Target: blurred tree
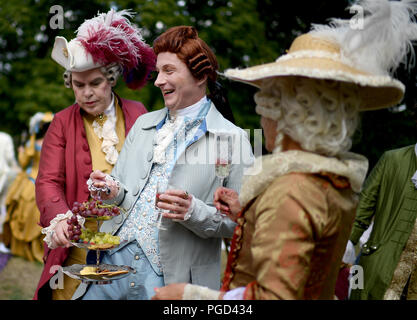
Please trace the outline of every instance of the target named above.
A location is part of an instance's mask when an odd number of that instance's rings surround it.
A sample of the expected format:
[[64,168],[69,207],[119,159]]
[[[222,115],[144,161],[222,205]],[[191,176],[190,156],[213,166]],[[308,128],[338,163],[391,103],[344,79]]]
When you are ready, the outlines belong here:
[[[8,132],[17,138],[22,130],[26,128],[30,116],[36,112],[49,110],[56,112],[73,103],[74,99],[72,91],[64,87],[62,77],[63,69],[50,58],[54,39],[57,35],[72,39],[77,28],[84,20],[92,17],[99,12],[107,12],[112,6],[116,9],[132,9],[136,14],[133,20],[142,30],[145,41],[151,45],[155,38],[170,27],[177,25],[193,25],[217,55],[221,72],[228,68],[244,67],[273,61],[287,50],[296,36],[309,31],[311,23],[326,24],[330,17],[351,17],[352,13],[345,9],[351,0],[290,1],[285,3],[271,0],[210,0],[206,1],[190,0],[92,0],[87,2],[83,0],[64,1],[48,0],[22,0],[12,1],[0,0],[0,112],[1,118],[0,129]],[[417,139],[414,117],[416,74],[415,68],[409,73],[403,68],[398,71],[397,76],[407,87],[407,94],[404,101],[406,107],[404,112],[394,112],[402,109],[385,110],[362,113],[362,123],[355,137],[353,150],[369,157],[371,168],[384,151],[414,143]],[[247,129],[259,128],[259,116],[255,115],[253,96],[256,89],[244,84],[228,81],[220,76],[220,81],[228,91],[229,100],[235,115],[236,124]],[[120,81],[115,89],[121,96],[142,101],[150,111],[164,107],[160,92],[151,82],[139,91],[131,91]],[[64,11],[64,29],[51,28],[50,21],[54,15],[49,9],[55,5],[61,5]]]
[[50,27],[50,21],[53,17],[49,8],[60,3],[50,0],[19,0],[17,1],[1,1],[0,12],[0,110],[1,118],[0,129],[11,133],[14,137],[16,143],[21,132],[26,129],[30,117],[38,111],[51,111],[56,112],[71,104],[74,99],[72,92],[64,87],[62,77],[63,69],[50,58],[55,36],[61,35],[71,38],[78,22],[96,14],[98,10],[106,10],[107,6],[91,0],[87,6],[85,1],[75,0],[70,2],[62,3],[65,15],[64,20],[64,29],[55,29]]

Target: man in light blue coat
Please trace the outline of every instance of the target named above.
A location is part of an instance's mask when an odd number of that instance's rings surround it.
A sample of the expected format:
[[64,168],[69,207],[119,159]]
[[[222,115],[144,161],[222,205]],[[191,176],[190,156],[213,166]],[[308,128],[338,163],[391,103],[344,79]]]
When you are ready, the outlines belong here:
[[[124,243],[117,248],[105,253],[102,263],[132,266],[135,270],[129,276],[106,285],[81,285],[72,298],[95,299],[150,299],[154,293],[154,288],[177,282],[188,282],[219,290],[220,282],[221,240],[232,236],[235,226],[233,221],[218,214],[213,204],[213,196],[216,189],[222,185],[239,192],[244,169],[253,164],[253,154],[246,132],[225,118],[225,100],[217,91],[216,79],[217,61],[212,51],[198,36],[197,31],[192,27],[173,27],[154,41],[154,50],[157,55],[157,78],[154,84],[160,88],[164,98],[166,108],[144,115],[138,119],[127,137],[111,176],[107,176],[100,172],[91,173],[90,183],[96,187],[108,187],[108,194],[102,194],[102,198],[125,209],[129,213],[104,222],[100,230],[118,235]],[[230,135],[232,142],[227,150],[231,160],[229,175],[223,180],[215,176],[215,167],[217,150],[216,137],[222,134]],[[157,182],[168,188],[155,204]],[[165,210],[162,220],[162,228],[157,228],[157,211],[155,205]],[[208,87],[210,93],[209,97],[205,96]]]

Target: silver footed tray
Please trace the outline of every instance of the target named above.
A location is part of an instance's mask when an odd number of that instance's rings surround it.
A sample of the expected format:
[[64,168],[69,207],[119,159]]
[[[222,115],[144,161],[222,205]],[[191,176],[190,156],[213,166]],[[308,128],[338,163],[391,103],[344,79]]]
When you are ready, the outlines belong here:
[[103,264],[97,265],[93,264],[87,265],[74,264],[63,268],[63,272],[70,277],[81,281],[87,283],[111,283],[112,280],[116,280],[121,279],[129,275],[134,269],[128,266],[120,265],[115,265]]

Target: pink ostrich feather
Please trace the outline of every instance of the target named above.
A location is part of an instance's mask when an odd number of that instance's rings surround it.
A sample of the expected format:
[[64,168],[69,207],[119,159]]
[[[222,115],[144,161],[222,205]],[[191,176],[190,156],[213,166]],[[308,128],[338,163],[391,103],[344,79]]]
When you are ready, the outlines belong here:
[[107,64],[116,62],[123,66],[124,78],[129,88],[134,89],[139,89],[146,84],[149,73],[154,69],[156,61],[156,57],[152,49],[143,41],[140,30],[134,25],[132,25],[126,17],[130,17],[133,15],[127,10],[123,10],[119,12],[112,10],[105,14],[101,14],[94,18],[83,23],[78,30],[77,37],[80,41],[86,50],[92,57],[95,63]]

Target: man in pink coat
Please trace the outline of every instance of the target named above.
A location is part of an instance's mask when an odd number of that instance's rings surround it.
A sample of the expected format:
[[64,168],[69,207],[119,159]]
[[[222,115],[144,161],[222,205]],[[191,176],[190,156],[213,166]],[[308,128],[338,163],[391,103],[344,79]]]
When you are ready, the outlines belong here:
[[123,75],[128,87],[132,89],[140,89],[146,82],[149,73],[154,67],[156,59],[152,49],[143,42],[139,29],[129,22],[130,12],[125,10],[118,12],[112,10],[84,22],[77,31],[77,37],[69,42],[63,37],[56,37],[51,57],[65,69],[64,77],[66,86],[73,89],[76,103],[57,113],[44,139],[40,162],[39,173],[36,182],[36,199],[41,215],[40,221],[45,237],[44,269],[33,299],[70,299],[79,283],[75,280],[65,276],[63,288],[52,278],[60,266],[85,262],[85,251],[72,246],[69,240],[67,219],[72,216],[71,209],[74,202],[88,201],[90,193],[86,182],[93,170],[103,170],[110,173],[117,160],[126,136],[138,117],[148,111],[140,102],[122,99],[112,90],[119,75]]

